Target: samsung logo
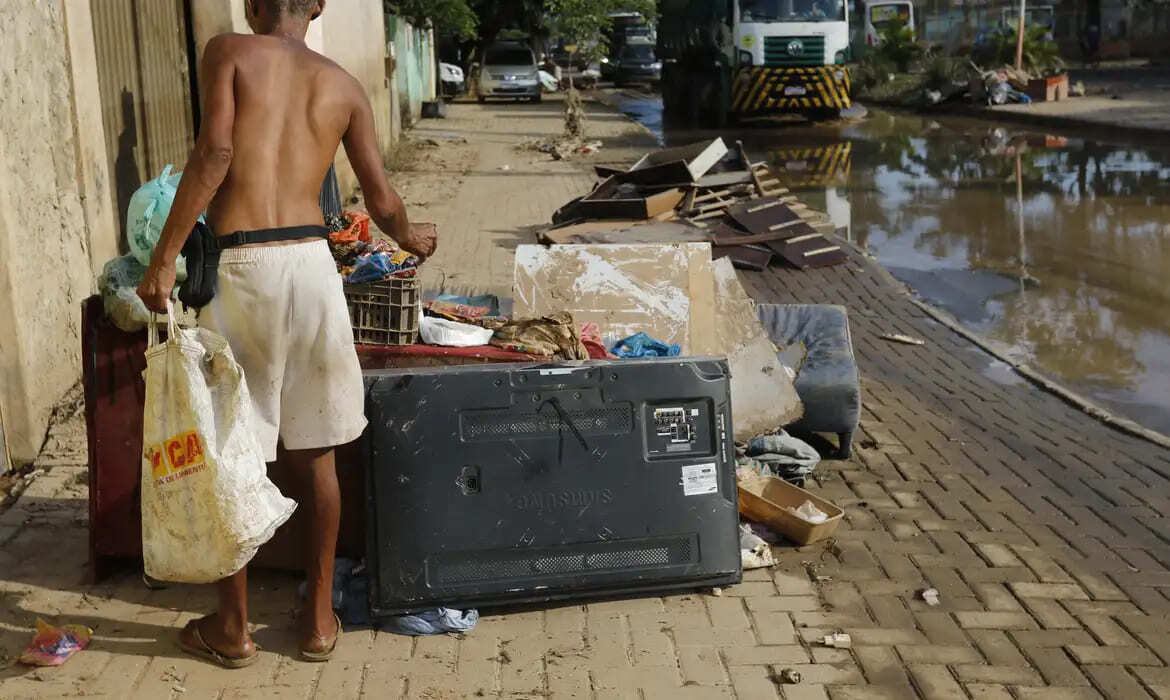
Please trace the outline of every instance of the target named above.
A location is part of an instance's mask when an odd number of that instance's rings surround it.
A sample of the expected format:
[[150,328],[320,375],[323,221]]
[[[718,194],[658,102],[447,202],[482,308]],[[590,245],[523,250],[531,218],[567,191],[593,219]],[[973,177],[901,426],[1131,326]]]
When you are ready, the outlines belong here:
[[613,499],[613,492],[607,488],[599,490],[568,490],[556,492],[551,492],[524,494],[517,496],[509,495],[508,499],[511,506],[520,511],[527,511],[534,510],[539,512],[555,510],[565,508],[583,508],[598,504],[610,504]]

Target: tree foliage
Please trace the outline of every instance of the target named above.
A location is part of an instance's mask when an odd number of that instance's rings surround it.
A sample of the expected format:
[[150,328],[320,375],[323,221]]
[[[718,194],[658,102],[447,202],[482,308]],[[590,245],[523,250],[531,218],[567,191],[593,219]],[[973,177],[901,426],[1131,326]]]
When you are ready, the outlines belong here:
[[877,48],[877,53],[887,61],[895,65],[898,71],[904,73],[910,70],[911,66],[922,58],[924,51],[923,46],[916,41],[914,30],[900,19],[891,22],[881,30],[880,42]]
[[546,25],[550,35],[559,37],[568,43],[577,45],[578,50],[592,54],[588,58],[597,59],[604,50],[604,30],[611,25],[610,14],[618,12],[639,12],[643,17],[654,19],[656,12],[655,0],[545,0],[546,10]]
[[384,6],[387,11],[405,18],[417,26],[433,26],[438,34],[451,35],[463,39],[475,37],[479,23],[477,13],[466,0],[384,0]]

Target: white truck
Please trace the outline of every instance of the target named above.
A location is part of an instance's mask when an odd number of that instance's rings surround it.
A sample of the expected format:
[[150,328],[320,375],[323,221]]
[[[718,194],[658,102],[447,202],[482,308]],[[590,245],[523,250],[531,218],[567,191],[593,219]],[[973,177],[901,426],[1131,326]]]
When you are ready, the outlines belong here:
[[658,33],[659,56],[663,61],[662,87],[666,116],[717,127],[732,119],[795,113],[814,118],[834,116],[850,105],[850,80],[845,64],[849,58],[849,35],[848,8],[845,0],[730,0],[724,3],[699,0],[661,0]]

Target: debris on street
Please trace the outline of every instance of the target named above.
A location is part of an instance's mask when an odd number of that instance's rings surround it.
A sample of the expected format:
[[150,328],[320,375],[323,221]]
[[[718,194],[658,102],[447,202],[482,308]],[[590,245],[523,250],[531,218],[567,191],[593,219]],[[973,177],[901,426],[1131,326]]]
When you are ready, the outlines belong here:
[[821,644],[826,647],[842,649],[848,649],[852,647],[852,643],[850,635],[842,632],[836,632],[823,637]]
[[38,617],[34,636],[19,658],[22,664],[33,666],[59,666],[64,664],[76,653],[88,647],[94,630],[80,625],[66,625],[56,628]]
[[885,340],[898,343],[916,346],[920,346],[925,345],[925,341],[918,338],[902,334],[882,334],[878,336]]

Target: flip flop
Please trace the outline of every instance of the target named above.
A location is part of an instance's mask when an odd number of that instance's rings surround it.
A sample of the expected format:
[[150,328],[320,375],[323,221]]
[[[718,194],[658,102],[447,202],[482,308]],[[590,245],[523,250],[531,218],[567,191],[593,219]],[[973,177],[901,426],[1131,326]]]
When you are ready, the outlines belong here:
[[199,626],[198,621],[194,621],[192,628],[195,639],[198,645],[189,644],[180,636],[178,644],[184,652],[213,663],[227,669],[242,669],[255,663],[259,657],[258,649],[249,656],[241,657],[229,657],[217,651],[203,639]]
[[338,615],[335,613],[334,617],[337,625],[337,630],[327,650],[318,652],[310,651],[303,649],[299,650],[299,655],[302,660],[313,662],[324,662],[330,660],[335,651],[342,629],[342,624]]

